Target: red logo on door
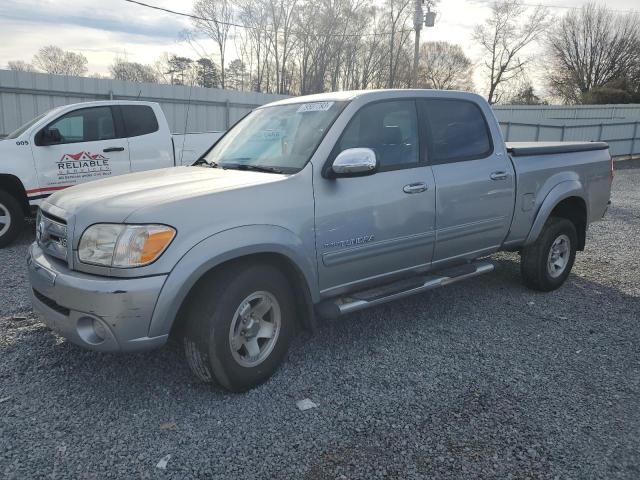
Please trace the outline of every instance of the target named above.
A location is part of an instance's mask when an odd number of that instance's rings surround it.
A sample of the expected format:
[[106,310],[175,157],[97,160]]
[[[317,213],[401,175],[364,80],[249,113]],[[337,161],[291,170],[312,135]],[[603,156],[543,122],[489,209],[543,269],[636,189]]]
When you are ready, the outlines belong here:
[[103,160],[108,158],[100,154],[93,154],[89,152],[83,151],[75,154],[64,154],[61,159],[60,162],[69,161],[95,160]]

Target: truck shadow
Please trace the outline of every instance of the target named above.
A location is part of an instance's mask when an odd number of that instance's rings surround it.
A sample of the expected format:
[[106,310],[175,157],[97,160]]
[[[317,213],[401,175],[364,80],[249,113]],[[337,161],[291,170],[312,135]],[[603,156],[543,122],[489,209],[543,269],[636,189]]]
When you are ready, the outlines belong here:
[[[375,377],[375,361],[378,356],[400,355],[398,362],[406,360],[402,353],[411,350],[414,357],[421,358],[438,351],[445,355],[450,345],[469,342],[479,349],[494,335],[515,335],[523,342],[552,325],[557,335],[573,335],[575,339],[595,329],[601,334],[617,334],[625,324],[628,329],[639,299],[612,287],[596,283],[572,274],[566,284],[556,292],[542,293],[528,290],[521,284],[518,257],[514,254],[500,254],[493,257],[497,271],[467,281],[333,320],[319,319],[319,326],[314,336],[304,334],[295,340],[285,365],[267,384],[257,389],[267,393],[272,383],[287,384],[287,390],[311,388],[305,377],[322,378],[321,365],[362,372],[362,367],[371,369],[364,376]],[[127,398],[147,395],[154,392],[163,395],[203,394],[209,401],[229,395],[195,381],[185,363],[180,344],[172,343],[157,351],[126,355],[97,353],[84,350],[54,335],[30,312],[24,320],[5,319],[0,329],[6,333],[0,345],[0,356],[6,360],[0,370],[4,378],[16,376],[39,385],[43,380],[34,378],[45,372],[57,396],[76,395],[79,389],[87,389],[107,398]],[[12,370],[12,360],[35,348],[37,352],[33,365],[16,361],[17,370]],[[608,320],[615,317],[628,320],[613,323]]]

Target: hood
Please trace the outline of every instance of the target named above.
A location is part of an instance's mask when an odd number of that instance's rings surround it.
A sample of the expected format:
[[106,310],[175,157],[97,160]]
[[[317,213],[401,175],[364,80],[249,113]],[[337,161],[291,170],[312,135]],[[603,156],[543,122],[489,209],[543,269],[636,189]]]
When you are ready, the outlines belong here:
[[80,215],[90,217],[94,221],[106,221],[119,222],[123,221],[134,211],[151,206],[155,207],[189,198],[204,196],[224,191],[274,182],[287,177],[277,174],[199,167],[173,167],[169,168],[141,172],[99,180],[75,186],[58,192],[47,199],[46,203],[54,205],[75,216]]

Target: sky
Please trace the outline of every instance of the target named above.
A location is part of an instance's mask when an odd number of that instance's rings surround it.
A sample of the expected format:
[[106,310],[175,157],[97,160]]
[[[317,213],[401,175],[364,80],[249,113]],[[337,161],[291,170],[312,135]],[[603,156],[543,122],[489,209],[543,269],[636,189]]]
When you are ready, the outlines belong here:
[[[182,39],[182,32],[192,27],[189,19],[153,10],[119,0],[1,0],[0,5],[0,68],[5,68],[8,61],[15,60],[30,61],[39,48],[45,45],[54,44],[64,49],[84,54],[88,60],[89,73],[106,74],[115,56],[123,57],[128,60],[149,64],[155,62],[165,51],[196,58],[197,54],[191,46]],[[484,20],[489,14],[489,0],[440,0],[437,6],[436,26],[422,30],[422,41],[442,40],[461,44],[468,56],[477,62],[480,53],[471,40],[473,27]],[[189,13],[194,0],[148,0],[147,3]],[[605,0],[609,9],[640,11],[640,0]],[[542,0],[543,4],[551,6],[579,7],[587,0]],[[537,84],[543,75],[544,66],[539,64],[532,79]],[[211,53],[216,52],[212,43],[204,41],[200,44]],[[566,8],[551,8],[552,12],[559,15],[565,12]],[[480,76],[476,75],[476,83],[483,81]],[[524,3],[539,3],[535,0],[528,0]]]

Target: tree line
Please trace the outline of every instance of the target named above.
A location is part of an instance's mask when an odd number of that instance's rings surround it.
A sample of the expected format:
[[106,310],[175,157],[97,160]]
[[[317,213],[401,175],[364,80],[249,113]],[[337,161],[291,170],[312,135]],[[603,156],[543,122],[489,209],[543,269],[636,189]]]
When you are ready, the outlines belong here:
[[[196,0],[192,13],[192,29],[181,34],[197,54],[192,58],[166,53],[152,65],[144,65],[118,56],[110,67],[110,77],[122,80],[299,95],[336,90],[389,88],[406,88],[412,86],[413,26],[414,0],[384,0],[380,3],[369,0]],[[534,70],[541,72],[550,100],[573,104],[640,102],[640,18],[638,14],[610,11],[603,4],[591,3],[555,16],[544,6],[530,7],[517,0],[498,0],[491,4],[489,18],[475,27],[472,38],[481,53],[480,58],[470,58],[460,45],[444,42],[424,42],[419,50],[418,88],[474,90],[485,95],[491,103],[513,103],[534,104],[543,102],[532,86],[530,76]],[[9,68],[16,70],[37,70],[55,74],[86,75],[88,61],[82,54],[66,51],[54,46],[42,47],[29,64],[23,61],[9,62]],[[201,42],[206,37],[215,45],[214,51],[206,51]],[[474,71],[479,71],[482,84],[474,85]],[[428,0],[430,9],[436,7],[436,0]]]

